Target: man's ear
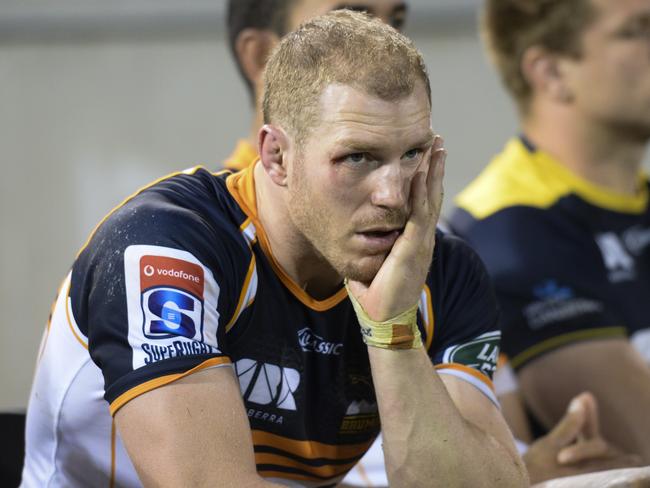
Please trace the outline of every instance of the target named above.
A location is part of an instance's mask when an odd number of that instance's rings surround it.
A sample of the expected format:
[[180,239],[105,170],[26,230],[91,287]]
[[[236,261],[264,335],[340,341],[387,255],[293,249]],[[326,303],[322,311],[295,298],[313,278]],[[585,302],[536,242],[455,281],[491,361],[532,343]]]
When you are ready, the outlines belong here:
[[258,148],[261,162],[266,172],[274,183],[280,186],[287,186],[287,152],[289,141],[285,132],[278,127],[266,124],[259,130],[258,141]]
[[240,32],[235,42],[235,48],[236,54],[243,72],[246,77],[258,92],[262,82],[262,75],[267,61],[273,48],[279,41],[278,35],[268,30],[248,28]]
[[549,52],[540,46],[532,46],[525,51],[522,57],[520,68],[524,77],[531,87],[533,94],[544,96],[558,103],[568,103],[572,101],[574,97],[567,78],[562,57],[556,54]]

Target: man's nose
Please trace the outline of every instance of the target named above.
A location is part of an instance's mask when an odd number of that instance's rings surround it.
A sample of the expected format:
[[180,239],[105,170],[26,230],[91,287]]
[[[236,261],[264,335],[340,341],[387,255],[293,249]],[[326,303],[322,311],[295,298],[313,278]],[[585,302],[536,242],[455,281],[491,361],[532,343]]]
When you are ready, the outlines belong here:
[[377,171],[372,194],[372,205],[388,208],[403,208],[407,204],[409,184],[412,176],[406,173],[398,162],[383,165]]

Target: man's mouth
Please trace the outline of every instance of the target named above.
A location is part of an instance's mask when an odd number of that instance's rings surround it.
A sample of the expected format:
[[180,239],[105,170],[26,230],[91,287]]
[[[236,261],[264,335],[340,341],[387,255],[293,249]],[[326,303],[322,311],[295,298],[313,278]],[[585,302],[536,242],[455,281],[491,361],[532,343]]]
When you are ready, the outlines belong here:
[[374,254],[382,253],[390,251],[390,250],[403,231],[403,227],[395,228],[378,228],[368,229],[355,233],[360,239],[365,251]]

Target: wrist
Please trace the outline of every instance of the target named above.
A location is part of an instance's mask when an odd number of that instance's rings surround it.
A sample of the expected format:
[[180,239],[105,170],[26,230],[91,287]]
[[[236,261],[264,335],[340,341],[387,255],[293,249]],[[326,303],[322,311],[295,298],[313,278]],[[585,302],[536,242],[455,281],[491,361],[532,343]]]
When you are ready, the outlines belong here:
[[363,307],[349,289],[346,281],[345,282],[349,297],[351,301],[360,325],[362,337],[365,343],[369,346],[390,349],[414,349],[422,347],[421,335],[417,323],[417,315],[418,305],[417,303],[405,311],[393,317],[383,321],[376,321],[369,317]]

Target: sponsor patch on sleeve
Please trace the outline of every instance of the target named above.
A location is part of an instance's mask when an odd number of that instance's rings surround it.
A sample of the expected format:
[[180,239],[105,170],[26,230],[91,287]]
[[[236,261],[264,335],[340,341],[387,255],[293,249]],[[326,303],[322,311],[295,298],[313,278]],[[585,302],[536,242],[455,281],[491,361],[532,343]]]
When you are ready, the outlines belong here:
[[217,331],[219,320],[217,309],[219,290],[210,270],[204,266],[191,254],[185,251],[157,246],[130,246],[125,252],[125,272],[129,327],[129,342],[133,350],[133,368],[175,357],[194,355],[209,355],[218,352]]
[[451,346],[446,349],[443,356],[443,363],[456,363],[464,365],[474,369],[482,373],[491,379],[495,371],[499,355],[501,331],[493,331],[481,335],[469,341]]

